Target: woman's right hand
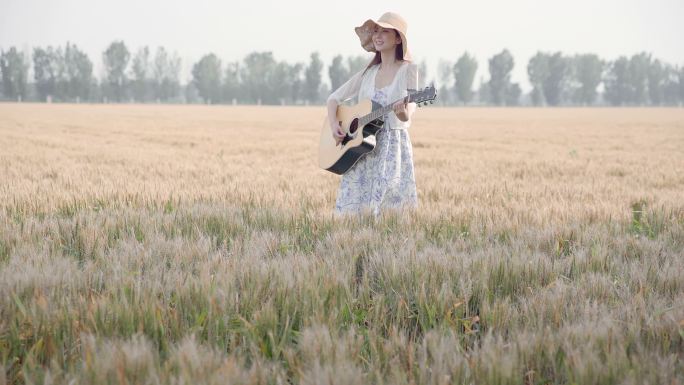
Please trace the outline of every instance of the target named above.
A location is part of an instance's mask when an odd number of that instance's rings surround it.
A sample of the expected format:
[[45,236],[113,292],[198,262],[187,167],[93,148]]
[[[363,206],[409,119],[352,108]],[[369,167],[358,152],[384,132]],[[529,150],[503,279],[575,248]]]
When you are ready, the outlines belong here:
[[333,137],[335,140],[338,145],[344,138],[345,138],[346,134],[342,129],[340,125],[339,121],[335,120],[331,121],[330,122],[330,126]]

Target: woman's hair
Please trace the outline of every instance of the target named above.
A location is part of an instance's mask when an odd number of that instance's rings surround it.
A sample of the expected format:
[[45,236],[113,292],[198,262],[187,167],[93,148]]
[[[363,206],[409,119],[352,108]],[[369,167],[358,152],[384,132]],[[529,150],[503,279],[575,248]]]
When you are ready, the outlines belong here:
[[[377,64],[381,63],[381,53],[377,50],[374,57],[368,65],[364,71],[363,74],[370,68],[374,65]],[[404,60],[403,53],[403,42],[402,42],[395,46],[395,58],[402,61]],[[393,30],[397,36],[400,36],[397,30],[393,28]]]

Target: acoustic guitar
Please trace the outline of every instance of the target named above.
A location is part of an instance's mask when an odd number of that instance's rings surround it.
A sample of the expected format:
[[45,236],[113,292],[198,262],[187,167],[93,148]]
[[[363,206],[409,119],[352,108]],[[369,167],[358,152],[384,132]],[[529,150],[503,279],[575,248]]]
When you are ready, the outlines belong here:
[[410,90],[407,96],[384,107],[369,99],[365,99],[353,106],[338,105],[336,116],[342,129],[347,134],[340,143],[336,142],[332,134],[329,123],[326,117],[321,130],[319,150],[319,167],[337,174],[345,174],[361,157],[374,150],[376,142],[375,134],[383,127],[384,117],[393,110],[391,106],[400,101],[407,103],[417,103],[418,107],[432,103],[436,96],[436,91],[433,85],[420,91]]

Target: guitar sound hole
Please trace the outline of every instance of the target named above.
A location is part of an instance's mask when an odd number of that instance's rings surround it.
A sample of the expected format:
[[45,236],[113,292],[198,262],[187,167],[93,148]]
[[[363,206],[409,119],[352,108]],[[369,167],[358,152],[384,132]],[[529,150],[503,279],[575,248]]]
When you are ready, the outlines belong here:
[[356,117],[351,123],[349,131],[352,135],[353,134],[357,131],[358,127],[358,120]]

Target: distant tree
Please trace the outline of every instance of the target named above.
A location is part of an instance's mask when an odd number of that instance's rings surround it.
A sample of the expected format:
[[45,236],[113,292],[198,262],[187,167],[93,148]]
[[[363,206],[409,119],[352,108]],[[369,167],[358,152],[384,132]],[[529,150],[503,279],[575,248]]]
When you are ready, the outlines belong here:
[[150,80],[150,52],[149,47],[145,46],[138,49],[132,60],[130,72],[131,74],[131,89],[134,99],[139,102],[143,102],[148,101]]
[[240,97],[240,78],[239,80],[240,63],[238,62],[227,63],[224,73],[223,82],[223,92],[222,92],[224,100],[229,103],[232,103],[233,99],[237,101]]
[[323,63],[321,62],[319,53],[314,51],[311,55],[309,64],[305,70],[305,99],[312,103],[316,103],[320,100],[321,80],[321,71],[323,67]]
[[281,103],[293,104],[299,99],[299,89],[301,81],[301,70],[304,66],[300,63],[291,65],[284,61],[282,61],[277,63],[274,70],[273,83],[274,94],[277,95]]
[[179,78],[180,74],[181,60],[177,54],[169,55],[164,47],[158,47],[155,54],[154,60],[152,64],[152,87],[154,99],[161,101],[166,101],[177,96],[180,89],[180,83]]
[[182,87],[182,92],[184,99],[185,103],[191,104],[195,104],[200,102],[200,97],[197,89],[194,83],[191,81],[186,84],[186,85]]
[[358,55],[356,56],[351,56],[347,57],[347,65],[348,77],[350,77],[366,68],[370,60],[364,56]]
[[90,82],[88,86],[88,100],[91,101],[102,101],[103,99],[103,89],[100,85],[97,78],[95,76],[91,76],[91,78]]
[[651,56],[645,53],[641,53],[631,56],[629,64],[629,79],[632,90],[632,102],[637,105],[643,105],[647,103],[648,97],[647,86],[648,88],[648,74],[651,60]]
[[663,70],[664,75],[663,76],[663,103],[667,105],[677,105],[679,101],[679,90],[680,82],[677,69],[669,64],[665,64]]
[[475,76],[478,66],[477,60],[466,52],[458,59],[453,68],[455,83],[455,89],[458,100],[465,105],[471,101],[473,97],[473,93],[472,88]]
[[573,62],[573,79],[577,82],[578,86],[574,93],[573,98],[575,102],[584,105],[589,105],[593,104],[597,96],[597,88],[601,81],[601,77],[603,70],[604,64],[598,56],[594,54],[582,54],[574,57]]
[[111,99],[119,102],[125,100],[128,80],[126,74],[126,69],[130,58],[130,54],[124,42],[122,41],[113,41],[103,53],[103,59],[105,75],[106,95]]
[[25,55],[17,50],[14,46],[7,51],[0,51],[0,71],[2,74],[3,94],[7,97],[14,100],[25,100],[27,95],[27,88],[29,61]]
[[296,103],[304,98],[303,94],[304,84],[303,73],[305,66],[303,63],[296,63],[289,67],[289,76],[291,83],[291,94],[292,102],[296,104]]
[[650,63],[648,71],[648,88],[649,98],[652,105],[662,105],[664,101],[664,95],[666,78],[667,74],[665,69],[660,60],[656,59]]
[[58,79],[59,72],[58,63],[58,57],[56,52],[51,45],[45,49],[38,47],[33,49],[34,77],[37,92],[41,101],[46,101],[48,96],[54,97],[55,95]]
[[479,85],[477,93],[478,102],[481,104],[487,104],[491,103],[491,92],[489,87],[489,83],[484,81],[483,77],[481,76],[479,81]]
[[272,90],[273,102],[269,100],[269,104],[274,104],[278,103],[283,104],[291,99],[291,83],[288,78],[289,76],[289,65],[284,61],[276,62],[276,63],[273,69],[273,73],[270,79],[270,86]]
[[192,74],[193,78],[192,82],[199,95],[203,100],[205,104],[215,104],[221,102],[221,61],[215,54],[211,53],[203,56],[199,62],[195,63],[192,69]]
[[543,86],[545,100],[549,105],[554,106],[561,104],[564,90],[568,76],[569,67],[567,58],[563,56],[561,52],[557,52],[548,57],[548,76],[544,82],[544,88]]
[[279,102],[279,96],[275,95],[274,84],[273,80],[277,63],[272,52],[252,52],[243,59],[243,64],[240,73],[242,92],[248,102],[255,103],[260,102],[264,104],[273,104]]
[[180,88],[180,76],[182,60],[175,51],[168,59],[168,65],[166,75],[162,84],[162,88],[164,91],[164,96],[168,99],[176,97],[178,95]]
[[62,99],[71,100],[88,100],[92,81],[92,75],[93,65],[86,53],[80,50],[75,44],[71,44],[67,42],[63,57],[64,63],[64,72],[61,77],[60,82],[64,85],[60,88],[67,91],[62,95]]
[[509,106],[515,106],[519,105],[520,98],[522,91],[518,83],[513,83],[508,86],[506,90],[505,100],[505,104]]
[[512,85],[510,80],[511,72],[514,66],[514,59],[508,50],[504,49],[501,53],[493,56],[489,61],[489,70],[490,74],[489,87],[491,102],[497,105],[502,105],[511,101],[515,93],[515,89],[511,89]]
[[555,106],[561,104],[566,91],[570,73],[570,66],[569,59],[563,56],[561,52],[557,52],[553,54],[549,54],[542,52],[537,52],[537,54],[530,59],[527,67],[528,77],[533,87],[531,94],[532,101],[534,105],[541,105],[544,101],[549,105]]
[[369,61],[365,56],[350,56],[345,59],[342,55],[338,55],[333,58],[330,66],[328,66],[328,74],[331,85],[331,90],[336,90],[350,78],[357,73],[363,70],[367,65]]
[[613,105],[617,106],[626,104],[633,100],[633,96],[630,77],[630,61],[626,57],[622,56],[609,64],[608,69],[605,74],[603,80],[605,88],[605,98]]
[[54,94],[55,100],[62,101],[69,101],[73,92],[71,89],[70,78],[65,49],[58,46],[54,51],[54,59],[56,67],[56,81]]
[[331,84],[332,90],[336,90],[346,81],[348,76],[348,72],[344,65],[343,55],[336,55],[332,60],[331,64],[328,68],[328,73]]
[[529,61],[527,67],[528,78],[533,88],[531,94],[532,103],[538,106],[544,104],[544,85],[549,77],[549,55],[542,52],[537,52]]
[[418,67],[418,79],[419,85],[418,83],[419,88],[423,88],[428,84],[429,84],[427,80],[428,75],[428,71],[427,64],[425,60],[422,60]]
[[679,101],[683,103],[684,103],[684,66],[683,66],[679,68],[677,72],[678,76],[679,94]]
[[160,102],[166,100],[163,84],[167,74],[169,65],[169,58],[168,53],[164,47],[158,45],[152,64],[152,90],[153,98]]
[[440,59],[438,63],[438,74],[440,86],[438,92],[441,96],[437,101],[438,103],[446,105],[452,104],[452,99],[454,98],[453,75],[453,62],[447,61],[449,60]]

